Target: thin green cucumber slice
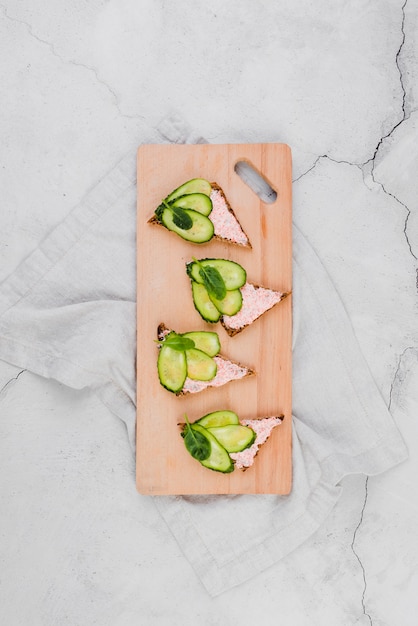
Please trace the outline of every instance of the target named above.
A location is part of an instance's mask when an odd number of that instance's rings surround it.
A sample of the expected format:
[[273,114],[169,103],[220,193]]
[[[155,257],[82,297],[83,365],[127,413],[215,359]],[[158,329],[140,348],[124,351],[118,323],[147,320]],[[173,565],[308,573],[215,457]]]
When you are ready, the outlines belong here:
[[175,224],[173,212],[167,207],[159,213],[159,218],[162,224],[169,230],[176,233],[185,240],[195,243],[204,243],[210,241],[214,233],[214,227],[210,219],[198,212],[191,209],[182,209],[191,219],[192,223],[190,228],[184,229]]
[[204,285],[192,281],[192,291],[193,301],[196,309],[204,320],[208,322],[213,323],[217,322],[220,318],[221,314],[215,306],[209,297],[208,293]]
[[181,335],[182,337],[190,339],[195,342],[195,348],[202,351],[211,357],[216,356],[220,351],[221,347],[219,339],[218,334],[214,332],[204,331],[192,331]]
[[204,436],[209,440],[211,448],[210,454],[208,458],[199,462],[206,468],[224,473],[231,473],[234,469],[234,464],[227,451],[212,434],[207,429],[196,423],[191,425],[192,430],[198,432]]
[[186,356],[187,376],[193,380],[206,381],[210,381],[216,376],[217,368],[217,364],[213,359],[203,352],[195,348],[193,348],[185,351]]
[[[247,276],[244,268],[236,262],[223,259],[203,259],[199,262],[204,266],[210,266],[217,269],[224,281],[227,291],[238,289],[246,283]],[[203,280],[200,274],[200,270],[199,266],[196,262],[192,262],[186,265],[188,275],[194,280],[199,283],[203,283]]]
[[187,376],[187,369],[186,356],[184,351],[179,351],[164,345],[160,348],[157,362],[158,374],[160,382],[166,389],[174,393],[181,391]]
[[171,206],[177,207],[185,209],[191,209],[196,211],[206,216],[208,216],[211,212],[213,207],[211,199],[206,195],[202,193],[191,193],[186,195],[181,196],[170,203]]
[[212,190],[212,187],[209,181],[201,178],[196,178],[188,181],[177,188],[168,196],[165,201],[170,202],[177,198],[186,194],[202,193],[209,196]]
[[228,425],[234,425],[239,424],[239,420],[238,416],[235,412],[228,410],[218,410],[210,413],[197,420],[196,424],[197,423],[206,428],[210,428],[221,427]]
[[233,316],[241,310],[243,301],[241,292],[238,288],[237,290],[227,291],[224,299],[219,300],[208,294],[210,299],[220,313],[224,315]]
[[207,428],[209,432],[214,435],[221,445],[229,452],[239,452],[251,446],[254,442],[257,434],[250,428],[239,424],[240,425],[229,425],[218,427]]

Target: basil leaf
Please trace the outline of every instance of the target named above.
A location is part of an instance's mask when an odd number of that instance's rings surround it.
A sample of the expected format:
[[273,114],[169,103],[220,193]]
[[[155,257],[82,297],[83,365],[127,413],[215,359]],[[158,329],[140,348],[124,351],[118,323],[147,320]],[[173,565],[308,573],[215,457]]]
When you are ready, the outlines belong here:
[[173,223],[179,228],[183,230],[190,230],[193,225],[193,221],[189,214],[186,211],[179,207],[170,206],[170,210],[172,211],[173,217]]
[[218,270],[214,267],[210,266],[204,266],[200,263],[199,272],[205,286],[209,294],[213,296],[216,300],[223,300],[226,295],[226,288],[225,283],[221,275]]
[[189,214],[183,209],[179,207],[175,207],[163,200],[161,204],[156,208],[155,213],[156,217],[161,221],[163,213],[166,209],[171,210],[173,218],[173,223],[179,228],[183,230],[190,230],[193,225],[193,221]]
[[199,461],[204,461],[210,456],[211,450],[211,445],[209,440],[201,433],[193,430],[186,416],[186,420],[187,422],[183,434],[184,441],[186,448],[193,458]]
[[157,218],[161,221],[162,215],[164,211],[167,207],[162,204],[160,204],[155,211],[155,214]]
[[182,337],[174,333],[170,333],[167,337],[161,344],[168,346],[173,349],[179,351],[183,351],[191,349],[195,347],[195,342],[188,338]]

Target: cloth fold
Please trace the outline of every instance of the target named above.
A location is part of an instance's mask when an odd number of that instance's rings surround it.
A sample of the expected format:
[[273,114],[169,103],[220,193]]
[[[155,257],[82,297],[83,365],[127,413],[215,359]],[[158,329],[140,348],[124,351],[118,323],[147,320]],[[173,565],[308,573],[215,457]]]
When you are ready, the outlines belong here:
[[[341,493],[340,481],[346,475],[354,473],[379,474],[407,458],[406,447],[376,386],[358,345],[346,311],[325,269],[298,226],[294,224],[293,451],[294,482],[290,496],[257,495],[237,496],[153,497],[157,507],[200,579],[212,595],[221,593],[261,572],[295,549],[323,523]],[[135,154],[128,154],[88,194],[68,216],[0,286],[0,359],[76,389],[90,388],[117,417],[124,421],[133,447],[135,434],[135,343],[136,179]],[[205,140],[176,118],[165,119],[160,128],[161,137],[173,142],[201,143]]]

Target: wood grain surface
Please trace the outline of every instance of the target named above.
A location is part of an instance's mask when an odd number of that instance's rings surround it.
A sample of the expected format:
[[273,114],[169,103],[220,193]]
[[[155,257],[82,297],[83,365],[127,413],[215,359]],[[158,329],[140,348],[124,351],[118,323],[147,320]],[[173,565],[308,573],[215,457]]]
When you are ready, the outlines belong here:
[[[291,445],[291,340],[292,314],[291,295],[233,338],[229,337],[220,324],[211,325],[204,322],[195,310],[191,295],[190,281],[185,272],[185,264],[193,258],[217,257],[234,260],[246,268],[248,282],[286,292],[292,290],[291,169],[291,151],[285,144],[204,145],[145,145],[138,149],[137,276],[138,298],[137,325],[137,489],[144,494],[248,494],[267,493],[286,494],[290,492],[292,480]],[[157,327],[160,322],[180,333],[195,330],[215,330],[220,337],[222,355],[256,370],[256,375],[195,394],[177,397],[164,389],[158,381],[156,340]],[[261,448],[252,467],[245,471],[238,470],[226,475],[203,468],[185,449],[178,424],[183,421],[186,412],[191,422],[205,414],[220,409],[234,410],[242,420],[284,414],[284,419]],[[195,177],[205,178],[221,186],[252,245],[249,249],[213,240],[207,244],[191,244],[160,226],[148,223],[160,201],[179,185]],[[277,200],[271,204],[264,204],[233,170],[239,160],[249,161],[277,191]]]

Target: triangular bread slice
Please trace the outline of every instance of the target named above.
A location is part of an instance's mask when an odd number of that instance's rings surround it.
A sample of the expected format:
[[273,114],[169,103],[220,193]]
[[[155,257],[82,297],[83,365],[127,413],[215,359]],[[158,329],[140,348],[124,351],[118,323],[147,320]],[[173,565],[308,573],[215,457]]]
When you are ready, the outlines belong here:
[[[227,199],[225,194],[221,188],[216,182],[211,183],[212,190],[209,196],[212,202],[213,207],[211,212],[208,217],[212,222],[214,226],[214,234],[213,238],[221,241],[249,248],[251,248],[251,244],[248,237],[244,231]],[[162,225],[155,214],[147,222],[153,224]]]
[[[213,358],[217,365],[217,372],[214,378],[209,381],[205,381],[193,380],[187,377],[181,391],[176,394],[180,396],[188,394],[197,393],[206,389],[220,387],[232,381],[241,379],[255,374],[255,371],[248,367],[232,361],[219,354]],[[158,326],[157,335],[160,342],[171,331],[162,323]]]
[[289,293],[277,291],[252,284],[247,282],[241,289],[242,299],[243,297],[242,306],[239,312],[232,316],[223,315],[220,320],[228,335],[232,337],[242,331],[269,310],[289,295]]
[[240,420],[240,424],[247,426],[254,430],[256,434],[256,438],[254,442],[249,448],[237,453],[230,453],[230,456],[233,460],[235,465],[235,469],[240,469],[244,471],[253,465],[255,458],[259,451],[260,446],[266,442],[270,436],[274,428],[282,423],[284,415],[278,416],[255,419],[248,419]]

